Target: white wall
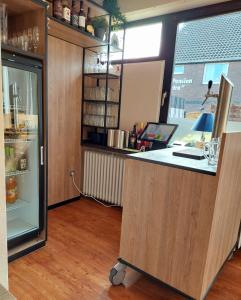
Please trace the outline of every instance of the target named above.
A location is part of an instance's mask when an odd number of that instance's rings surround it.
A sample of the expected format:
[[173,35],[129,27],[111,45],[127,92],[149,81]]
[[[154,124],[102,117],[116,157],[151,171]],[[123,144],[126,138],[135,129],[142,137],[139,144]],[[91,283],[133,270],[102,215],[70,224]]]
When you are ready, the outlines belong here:
[[229,0],[161,0],[119,0],[119,4],[122,10],[126,15],[129,21],[136,20],[169,13],[190,9],[203,6],[224,2]]
[[124,130],[128,130],[132,129],[134,124],[138,122],[151,122],[149,121],[157,122],[159,121],[159,117],[161,101],[162,88],[164,72],[164,61],[153,61],[155,62],[134,63],[124,64],[122,93],[120,121],[120,128]]

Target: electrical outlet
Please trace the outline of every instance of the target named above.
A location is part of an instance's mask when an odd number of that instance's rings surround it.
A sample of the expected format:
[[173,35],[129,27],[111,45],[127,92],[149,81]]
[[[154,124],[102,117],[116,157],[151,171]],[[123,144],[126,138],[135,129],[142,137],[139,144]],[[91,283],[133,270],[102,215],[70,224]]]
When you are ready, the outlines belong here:
[[75,170],[71,170],[69,173],[69,174],[71,177],[75,176]]

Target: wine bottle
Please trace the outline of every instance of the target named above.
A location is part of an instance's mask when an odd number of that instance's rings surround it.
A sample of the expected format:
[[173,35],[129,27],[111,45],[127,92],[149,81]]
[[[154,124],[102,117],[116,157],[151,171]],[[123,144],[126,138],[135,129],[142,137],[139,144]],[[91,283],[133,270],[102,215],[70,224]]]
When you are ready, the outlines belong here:
[[53,3],[53,16],[58,19],[62,19],[63,14],[63,10],[62,1],[60,0],[54,0]]
[[80,9],[78,22],[79,28],[85,30],[86,24],[86,18],[83,6],[83,1],[80,1]]
[[88,10],[86,22],[86,31],[90,33],[94,36],[94,28],[92,24],[91,17],[90,18],[91,10],[89,6],[88,9]]
[[137,143],[137,129],[135,124],[132,131],[132,133],[131,131],[129,142],[130,140],[129,145],[129,147],[132,149],[136,149]]
[[72,3],[71,21],[71,24],[76,27],[80,26],[79,25],[79,20],[80,4],[80,0],[73,0]]
[[63,20],[68,23],[70,23],[71,19],[71,9],[69,3],[69,1],[68,0],[64,0],[62,1],[63,7]]

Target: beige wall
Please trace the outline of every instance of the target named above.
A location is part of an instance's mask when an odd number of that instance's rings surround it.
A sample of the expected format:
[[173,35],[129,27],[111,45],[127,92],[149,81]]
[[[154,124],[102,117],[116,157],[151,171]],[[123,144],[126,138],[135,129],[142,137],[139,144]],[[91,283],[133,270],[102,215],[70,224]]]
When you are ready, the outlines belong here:
[[118,0],[122,11],[127,14],[128,21],[135,20],[170,13],[194,8],[213,4],[218,3],[225,2],[225,0],[131,0]]
[[[7,245],[6,222],[6,201],[5,196],[6,198],[5,191],[5,171],[4,148],[4,138],[3,115],[3,108],[2,85],[2,76],[0,75],[0,284],[4,286],[6,288],[8,288],[8,282],[7,249]],[[0,65],[0,74],[3,74],[2,73],[2,69]],[[1,58],[0,56],[0,60],[1,62]]]
[[156,62],[133,63],[124,65],[122,96],[121,108],[120,127],[121,129],[128,130],[132,129],[133,125],[137,122],[159,121],[160,106],[164,71],[164,61],[154,61]]

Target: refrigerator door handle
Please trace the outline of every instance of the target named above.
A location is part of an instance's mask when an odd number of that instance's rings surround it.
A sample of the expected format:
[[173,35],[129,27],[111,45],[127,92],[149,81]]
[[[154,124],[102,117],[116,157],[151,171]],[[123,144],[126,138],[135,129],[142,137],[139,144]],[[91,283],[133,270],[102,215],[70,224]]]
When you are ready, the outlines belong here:
[[40,148],[40,163],[42,167],[44,164],[44,148],[42,145]]

